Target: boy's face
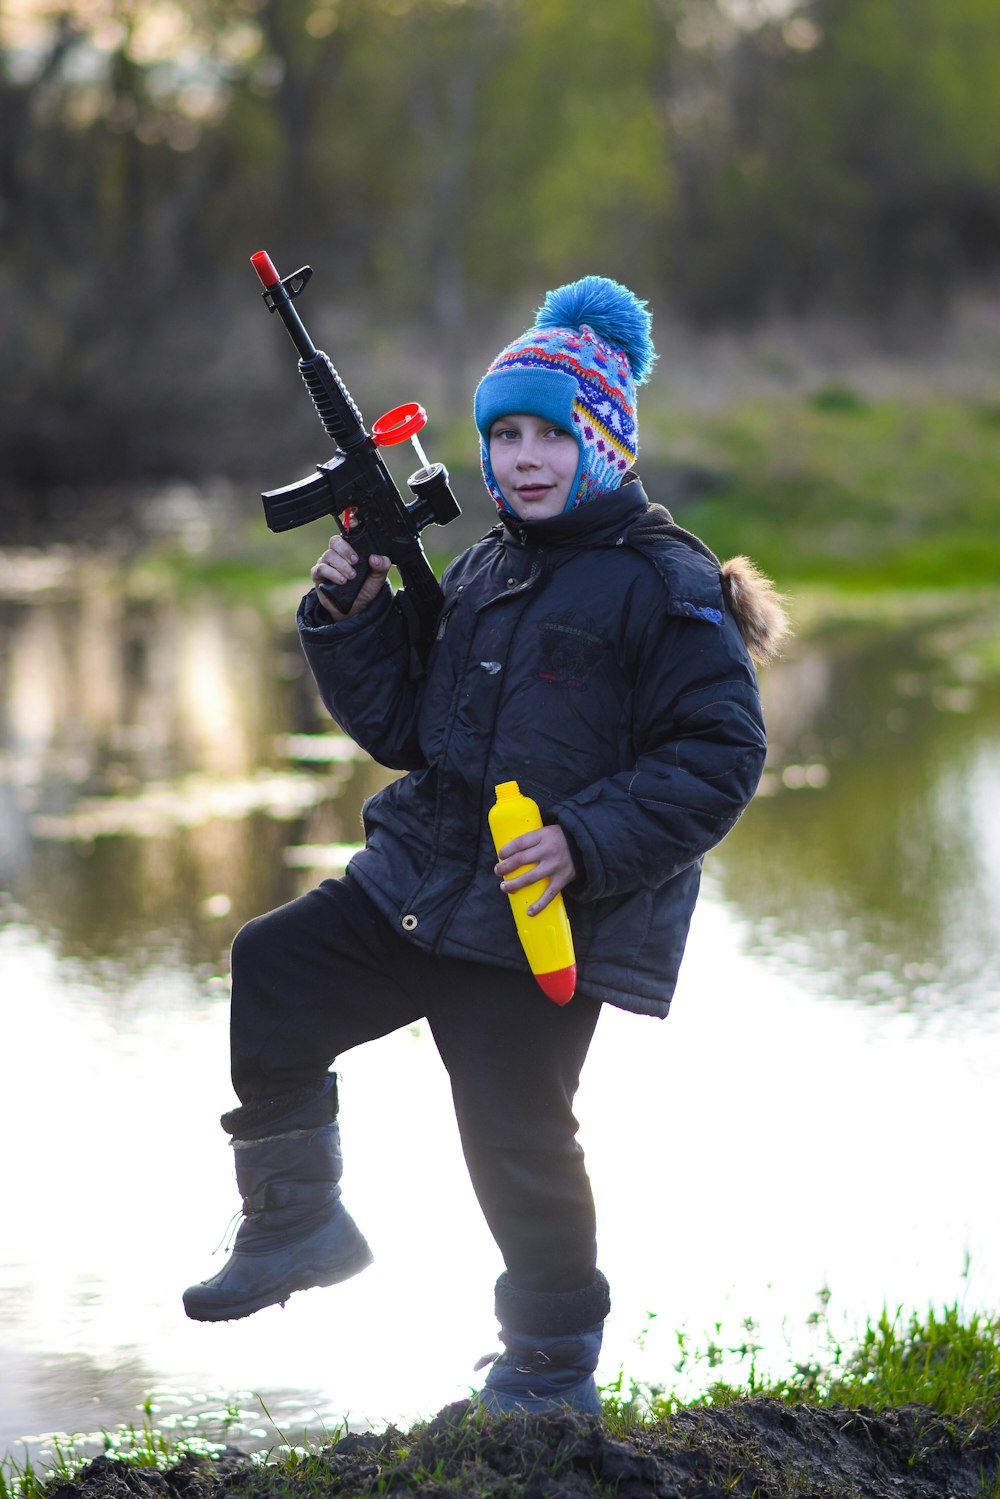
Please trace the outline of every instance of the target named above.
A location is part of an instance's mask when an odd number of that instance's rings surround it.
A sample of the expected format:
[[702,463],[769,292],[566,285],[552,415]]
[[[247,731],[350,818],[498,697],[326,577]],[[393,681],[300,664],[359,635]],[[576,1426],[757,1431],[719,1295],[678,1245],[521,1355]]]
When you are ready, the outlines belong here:
[[570,432],[548,420],[528,414],[517,413],[497,418],[490,427],[489,457],[494,477],[509,508],[521,519],[544,519],[563,514],[580,461],[580,453],[576,440]]

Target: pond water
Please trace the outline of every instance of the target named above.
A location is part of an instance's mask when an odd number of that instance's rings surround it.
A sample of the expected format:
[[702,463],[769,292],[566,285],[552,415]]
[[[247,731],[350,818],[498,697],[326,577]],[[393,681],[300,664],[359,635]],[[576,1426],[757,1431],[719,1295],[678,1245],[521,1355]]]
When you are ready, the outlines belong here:
[[[0,1269],[0,1453],[39,1449],[47,1432],[98,1432],[135,1419],[150,1398],[160,1421],[231,1407],[266,1446],[290,1429],[413,1420],[469,1393],[478,1356],[497,1347],[491,1288],[501,1266],[465,1178],[444,1072],[422,1026],[350,1053],[340,1062],[346,1198],[377,1254],[373,1268],[344,1287],[308,1293],[238,1324],[204,1327],[184,1318],[180,1290],[218,1267],[236,1201],[231,1160],[217,1117],[228,1106],[227,947],[238,925],[342,867],[358,836],[360,802],[387,777],[322,718],[290,627],[297,588],[255,602],[144,584],[101,557],[9,553],[0,558],[0,983],[3,1047],[0,1099],[4,1176]],[[771,1369],[808,1354],[825,1320],[839,1337],[881,1309],[954,1303],[995,1311],[1000,1301],[1000,1198],[995,1185],[996,1094],[1000,1057],[1000,701],[997,601],[933,602],[875,621],[865,614],[803,635],[763,682],[773,747],[762,793],[709,866],[673,1012],[667,1023],[606,1011],[589,1060],[577,1112],[599,1207],[602,1257],[615,1299],[600,1374],[672,1382],[677,1330],[738,1344],[751,1318]]]

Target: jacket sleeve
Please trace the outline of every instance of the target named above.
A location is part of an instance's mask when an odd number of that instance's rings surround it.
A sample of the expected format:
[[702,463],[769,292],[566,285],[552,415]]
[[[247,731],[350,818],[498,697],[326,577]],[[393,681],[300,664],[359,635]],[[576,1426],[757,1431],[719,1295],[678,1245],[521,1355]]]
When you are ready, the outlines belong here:
[[734,621],[726,614],[719,622],[670,616],[648,632],[635,680],[634,741],[636,760],[627,770],[592,784],[550,809],[572,844],[578,872],[570,891],[577,899],[589,900],[658,887],[700,859],[730,831],[753,796],[764,765],[766,741],[756,677]]
[[402,770],[420,769],[425,763],[418,741],[417,721],[422,679],[413,680],[410,668],[410,647],[404,622],[387,585],[365,610],[350,620],[333,622],[311,592],[305,595],[298,608],[297,623],[303,649],[324,705],[333,718],[354,741],[384,767]]

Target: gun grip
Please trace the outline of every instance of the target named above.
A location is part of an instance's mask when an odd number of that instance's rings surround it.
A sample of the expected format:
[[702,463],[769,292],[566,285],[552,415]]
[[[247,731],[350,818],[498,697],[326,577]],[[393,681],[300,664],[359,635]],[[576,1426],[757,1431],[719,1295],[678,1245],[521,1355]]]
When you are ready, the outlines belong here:
[[351,529],[346,538],[357,555],[358,561],[355,567],[356,576],[343,584],[321,583],[318,588],[340,613],[347,615],[370,572],[368,559],[373,549],[367,532],[363,525]]

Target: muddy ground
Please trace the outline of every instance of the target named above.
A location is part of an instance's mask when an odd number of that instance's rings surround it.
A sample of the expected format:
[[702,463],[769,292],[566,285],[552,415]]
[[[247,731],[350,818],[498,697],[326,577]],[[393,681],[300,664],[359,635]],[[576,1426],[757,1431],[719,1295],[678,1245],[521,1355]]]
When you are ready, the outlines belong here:
[[426,1499],[592,1499],[613,1494],[619,1499],[721,1499],[726,1496],[766,1499],[972,1499],[1000,1499],[1000,1424],[985,1430],[916,1405],[880,1414],[864,1409],[792,1407],[776,1400],[756,1399],[721,1409],[687,1409],[657,1426],[614,1436],[595,1418],[572,1414],[467,1421],[464,1401],[446,1408],[432,1422],[411,1429],[349,1435],[291,1471],[276,1462],[261,1467],[232,1450],[216,1460],[188,1457],[164,1472],[132,1468],[103,1457],[91,1462],[71,1480],[52,1481],[50,1499],[322,1499],[322,1495],[419,1494]]

